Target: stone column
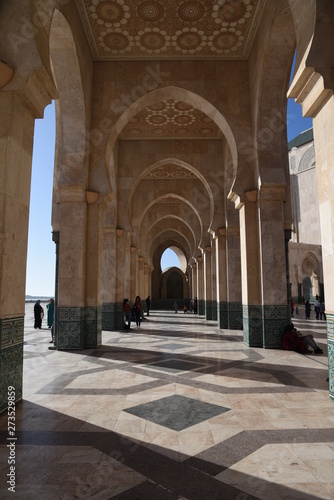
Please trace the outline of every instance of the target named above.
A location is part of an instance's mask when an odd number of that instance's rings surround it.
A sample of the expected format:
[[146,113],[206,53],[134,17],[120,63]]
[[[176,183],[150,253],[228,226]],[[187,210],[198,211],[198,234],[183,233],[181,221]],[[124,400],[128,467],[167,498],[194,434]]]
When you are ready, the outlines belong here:
[[216,243],[215,245],[216,238],[212,234],[211,239],[211,284],[212,298],[211,296],[212,302],[212,320],[217,321],[217,280],[216,257]]
[[87,239],[86,262],[86,296],[85,319],[85,339],[84,343],[85,347],[96,347],[102,344],[102,291],[103,287],[102,283],[103,265],[103,209],[101,205],[91,201],[88,195],[94,193],[86,193],[86,198],[88,203],[87,214]]
[[230,329],[243,330],[242,305],[241,280],[241,268],[240,241],[240,230],[238,225],[229,225],[226,230],[226,251],[227,273],[228,312],[228,328]]
[[138,273],[138,260],[137,251],[136,247],[132,246],[130,248],[130,296],[128,297],[130,301],[134,300],[137,294],[138,286],[138,279],[137,281]]
[[0,217],[0,364],[0,412],[7,408],[7,394],[9,386],[15,387],[15,401],[22,399],[23,341],[25,305],[25,287],[30,191],[34,125],[34,118],[31,112],[23,105],[21,100],[15,95],[5,91],[0,94]]
[[144,264],[144,293],[142,297],[143,302],[149,294],[148,289],[149,291],[149,284],[148,282],[149,278],[148,265],[145,261]]
[[206,320],[212,320],[212,287],[211,264],[211,247],[207,246],[203,255],[204,259],[204,287],[205,309],[205,314]]
[[138,290],[135,295],[135,296],[139,295],[143,301],[144,291],[144,260],[142,256],[139,256],[138,259]]
[[115,284],[116,276],[116,231],[114,226],[105,226],[103,230],[103,286],[103,295],[102,318],[102,330],[111,331],[115,330],[115,315],[116,293],[115,295],[116,288]]
[[58,327],[57,348],[62,350],[71,349],[82,349],[85,345],[85,301],[86,279],[85,271],[86,263],[86,238],[87,216],[87,205],[83,194],[66,189],[64,193],[60,192],[61,200],[59,207],[59,264],[58,287],[59,292],[58,307]]
[[127,231],[125,245],[124,266],[124,298],[128,298],[130,300],[129,294],[130,292],[130,286],[131,276],[130,278],[131,258],[130,250],[131,242],[131,233]]
[[115,329],[118,330],[123,329],[124,324],[124,320],[123,301],[125,297],[126,292],[124,288],[125,265],[126,245],[126,234],[122,228],[116,228],[116,292],[115,315]]
[[227,296],[227,274],[226,251],[226,228],[222,228],[218,230],[217,235],[215,241],[216,253],[216,271],[217,281],[216,285],[217,291],[217,299],[218,309],[217,314],[218,324],[219,328],[224,329],[228,329],[228,319]]
[[197,290],[198,296],[197,294],[198,314],[200,315],[204,315],[205,313],[204,286],[204,275],[203,262],[203,258],[204,257],[200,256],[196,258],[197,268]]
[[194,295],[193,294],[193,276],[192,267],[189,263],[187,268],[188,282],[188,296],[189,298],[187,306],[188,306],[188,310],[190,313],[190,302]]
[[197,280],[197,266],[196,262],[194,262],[191,267],[192,271],[192,293],[191,298],[193,299],[196,297],[198,297]]
[[243,338],[245,343],[250,346],[263,346],[263,333],[260,279],[259,254],[259,240],[258,219],[257,190],[245,193],[244,201],[235,206],[239,209],[240,219],[240,237],[241,259],[242,292],[243,314]]
[[281,348],[282,335],[284,328],[290,320],[290,307],[288,303],[286,258],[285,243],[285,230],[283,216],[283,209],[284,191],[282,187],[261,187],[259,194],[258,206],[259,226],[260,254],[262,305],[262,313],[263,347],[270,348]]

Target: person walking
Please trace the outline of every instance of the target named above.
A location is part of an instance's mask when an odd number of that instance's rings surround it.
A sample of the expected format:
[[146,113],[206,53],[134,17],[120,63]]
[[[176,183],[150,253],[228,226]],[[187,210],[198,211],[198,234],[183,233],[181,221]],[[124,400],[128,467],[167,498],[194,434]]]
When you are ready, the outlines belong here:
[[305,315],[306,319],[310,319],[311,305],[309,301],[310,300],[306,300],[305,305]]
[[34,328],[37,329],[41,329],[42,327],[42,321],[44,314],[44,312],[39,300],[38,299],[35,303],[34,308]]
[[131,328],[132,313],[130,304],[128,299],[126,297],[123,301],[123,306],[124,314],[127,322],[127,326],[125,323],[125,328],[130,330]]
[[314,309],[317,321],[318,319],[319,321],[319,297],[320,296],[316,295],[316,298],[314,302]]
[[149,316],[150,307],[151,305],[151,300],[149,295],[146,299],[146,306],[147,312],[147,316]]
[[139,329],[141,325],[142,306],[140,296],[137,296],[134,302],[133,307],[133,311],[135,315],[136,323],[136,328]]
[[319,310],[320,320],[324,319],[325,320],[326,320],[325,307],[325,305],[321,299],[319,302]]

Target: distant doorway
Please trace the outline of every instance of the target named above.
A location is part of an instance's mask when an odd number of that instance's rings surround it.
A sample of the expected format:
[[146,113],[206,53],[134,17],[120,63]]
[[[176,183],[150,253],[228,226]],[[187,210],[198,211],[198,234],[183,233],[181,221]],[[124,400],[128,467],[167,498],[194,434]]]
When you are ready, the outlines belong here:
[[174,271],[168,276],[167,281],[167,299],[183,299],[183,282],[182,278],[178,272]]

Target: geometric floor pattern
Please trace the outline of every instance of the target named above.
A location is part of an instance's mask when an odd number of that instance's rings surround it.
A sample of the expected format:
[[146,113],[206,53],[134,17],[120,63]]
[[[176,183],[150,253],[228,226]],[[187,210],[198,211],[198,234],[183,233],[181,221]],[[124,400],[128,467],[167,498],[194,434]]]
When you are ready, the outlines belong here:
[[8,491],[9,455],[7,414],[0,415],[0,498],[41,499],[140,499],[237,500],[256,499],[334,499],[334,402],[329,399],[326,331],[325,322],[312,319],[306,322],[302,313],[294,322],[300,330],[312,333],[325,354],[304,356],[294,352],[246,347],[241,331],[219,330],[215,321],[206,322],[202,316],[176,314],[172,312],[152,311],[140,330],[103,332],[100,348],[68,352],[49,350],[50,329],[33,329],[33,304],[26,304],[23,401],[16,407],[16,495]]
[[173,430],[180,431],[200,423],[211,418],[226,412],[230,409],[178,395],[173,395],[165,398],[126,409],[125,411],[137,416]]

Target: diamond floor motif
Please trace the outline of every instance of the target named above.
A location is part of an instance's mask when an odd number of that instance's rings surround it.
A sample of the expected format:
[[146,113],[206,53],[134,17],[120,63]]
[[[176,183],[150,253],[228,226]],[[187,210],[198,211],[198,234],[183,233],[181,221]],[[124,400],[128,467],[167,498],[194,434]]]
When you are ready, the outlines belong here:
[[216,416],[225,413],[231,409],[178,395],[174,395],[158,400],[143,404],[124,410],[129,413],[176,431],[180,431]]

